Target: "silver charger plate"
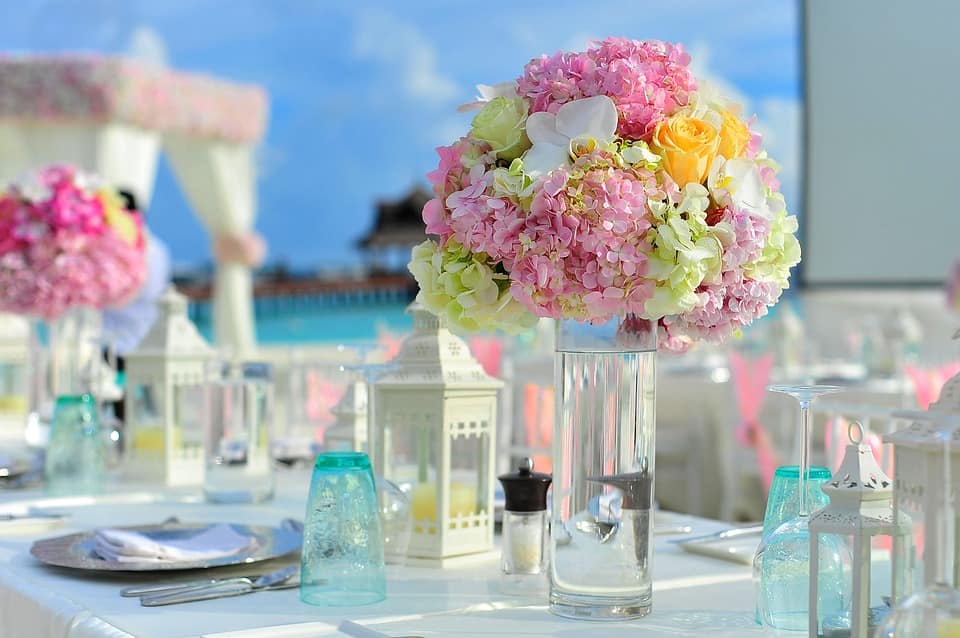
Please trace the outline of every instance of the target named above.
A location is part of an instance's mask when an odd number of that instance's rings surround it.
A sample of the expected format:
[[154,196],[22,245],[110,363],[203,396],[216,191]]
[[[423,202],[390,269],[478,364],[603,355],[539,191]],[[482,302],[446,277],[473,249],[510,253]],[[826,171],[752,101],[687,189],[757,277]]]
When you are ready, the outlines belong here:
[[[93,552],[95,530],[36,541],[31,548],[31,554],[40,561],[53,566],[96,571],[139,572],[201,569],[253,563],[281,557],[300,550],[303,536],[295,530],[269,527],[231,524],[232,528],[238,533],[256,538],[258,542],[251,548],[235,554],[203,560],[156,562],[123,562],[102,559]],[[213,524],[166,523],[162,524],[122,527],[116,529],[150,533],[151,537],[160,540],[187,537],[201,532]]]

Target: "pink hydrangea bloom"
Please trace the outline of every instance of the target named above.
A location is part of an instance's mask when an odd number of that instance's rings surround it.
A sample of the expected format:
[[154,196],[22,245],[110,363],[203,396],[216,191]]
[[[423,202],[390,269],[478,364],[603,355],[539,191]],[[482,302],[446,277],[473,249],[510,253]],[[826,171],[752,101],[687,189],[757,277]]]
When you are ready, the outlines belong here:
[[29,187],[14,186],[0,201],[0,310],[52,319],[61,315],[68,309],[82,306],[98,308],[120,304],[133,297],[143,282],[146,272],[142,226],[138,215],[134,215],[136,237],[126,242],[107,223],[104,196],[85,187],[77,173],[71,167],[55,166],[41,171]]
[[641,313],[645,302],[652,295],[653,285],[643,278],[649,250],[645,235],[651,226],[647,206],[647,194],[657,189],[655,176],[648,171],[615,168],[600,153],[580,158],[573,167],[556,170],[541,180],[519,239],[521,250],[510,271],[512,294],[538,316],[574,318],[585,321],[602,321],[616,314]]
[[737,331],[749,325],[754,320],[767,314],[768,308],[776,303],[781,293],[779,286],[774,281],[760,281],[744,278],[740,270],[726,272],[720,284],[705,286],[697,293],[701,301],[693,310],[674,317],[665,317],[663,322],[671,336],[685,336],[695,340],[702,339],[712,343],[719,343]]
[[[463,137],[453,145],[436,149],[440,159],[439,167],[426,175],[433,186],[435,198],[428,201],[423,210],[422,215],[427,228],[427,233],[440,236],[441,244],[454,234],[450,224],[451,212],[446,203],[450,196],[466,188],[475,186],[474,182],[483,176],[483,167],[493,163],[493,159],[483,156],[488,149],[485,144],[469,137]],[[464,163],[464,155],[474,157],[481,169],[480,173],[474,172],[471,179],[471,171]]]
[[608,38],[592,46],[582,53],[558,53],[530,61],[518,81],[518,94],[530,100],[532,112],[545,111],[556,112],[562,104],[577,99],[605,94],[615,101],[620,115],[618,134],[626,139],[649,140],[656,125],[688,102],[690,95],[696,88],[696,80],[688,69],[689,57],[682,46],[658,41],[639,41],[622,38]]
[[724,272],[733,271],[740,268],[745,264],[756,260],[760,257],[770,232],[770,223],[762,217],[744,211],[723,207],[719,221],[732,229],[733,233],[732,241],[724,243],[722,261]]

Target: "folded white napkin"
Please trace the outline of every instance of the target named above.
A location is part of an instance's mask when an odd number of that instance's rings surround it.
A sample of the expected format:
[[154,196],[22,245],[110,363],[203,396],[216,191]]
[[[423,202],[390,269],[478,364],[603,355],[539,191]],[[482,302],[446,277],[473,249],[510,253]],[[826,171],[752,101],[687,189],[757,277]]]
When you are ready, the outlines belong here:
[[103,529],[96,532],[94,539],[94,552],[103,559],[121,562],[152,562],[191,561],[211,559],[232,555],[253,547],[257,542],[255,538],[240,534],[227,524],[218,524],[207,528],[191,536],[159,540],[147,534],[128,530],[112,529]]

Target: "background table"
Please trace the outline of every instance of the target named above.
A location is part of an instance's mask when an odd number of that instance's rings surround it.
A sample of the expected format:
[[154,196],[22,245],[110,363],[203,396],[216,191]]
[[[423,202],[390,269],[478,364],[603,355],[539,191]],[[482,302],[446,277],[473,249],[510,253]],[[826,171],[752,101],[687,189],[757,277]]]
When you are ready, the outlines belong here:
[[[183,521],[210,521],[277,524],[286,516],[302,519],[309,476],[301,471],[285,471],[278,475],[279,487],[276,499],[260,506],[204,504],[196,492],[182,490],[153,493],[133,487],[95,498],[45,499],[38,492],[0,493],[0,513],[31,505],[71,512],[66,525],[34,534],[0,536],[0,638],[53,637],[114,637],[173,638],[203,636],[210,638],[304,638],[340,635],[335,628],[343,618],[366,624],[391,635],[457,636],[637,636],[696,636],[735,637],[764,634],[753,622],[753,591],[749,567],[685,553],[666,541],[670,536],[657,537],[654,552],[654,612],[644,619],[626,623],[591,623],[567,620],[551,615],[542,601],[524,601],[502,595],[498,589],[498,563],[492,557],[446,570],[388,566],[388,593],[386,602],[358,608],[323,608],[301,604],[296,590],[257,593],[246,596],[157,608],[142,608],[137,599],[119,597],[120,588],[148,581],[143,575],[90,575],[43,566],[28,554],[34,539],[89,529],[98,526],[156,523],[174,515]],[[698,534],[725,527],[721,522],[670,514],[670,524],[688,522]],[[265,566],[234,569],[241,574],[262,570]],[[195,572],[179,578],[197,578]]]

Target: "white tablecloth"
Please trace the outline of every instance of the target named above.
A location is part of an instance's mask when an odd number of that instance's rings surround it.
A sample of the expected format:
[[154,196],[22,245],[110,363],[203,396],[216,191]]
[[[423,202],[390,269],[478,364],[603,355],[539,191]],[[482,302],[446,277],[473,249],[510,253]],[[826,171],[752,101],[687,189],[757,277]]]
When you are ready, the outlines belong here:
[[[738,637],[764,634],[752,621],[753,595],[749,567],[684,553],[666,541],[669,537],[657,537],[654,559],[654,612],[644,619],[626,623],[590,623],[562,619],[549,614],[543,602],[514,600],[498,592],[498,565],[495,559],[444,570],[408,567],[388,567],[388,597],[383,603],[359,608],[321,608],[302,604],[295,589],[160,608],[142,608],[136,598],[122,598],[117,594],[122,587],[145,582],[143,575],[88,575],[44,566],[28,555],[32,540],[101,526],[156,523],[174,515],[183,521],[218,521],[277,525],[284,517],[302,518],[309,475],[294,471],[281,474],[277,499],[260,506],[207,505],[190,492],[149,493],[133,489],[95,499],[44,501],[39,494],[0,493],[0,512],[16,509],[32,498],[34,504],[52,505],[71,514],[66,526],[30,535],[0,536],[0,638],[118,637],[169,638],[204,636],[220,638],[305,638],[340,635],[335,628],[343,618],[366,624],[391,635],[458,636],[582,636],[617,636]],[[711,532],[724,524],[677,515],[676,521],[690,521],[696,533]],[[238,567],[238,573],[257,571]]]

